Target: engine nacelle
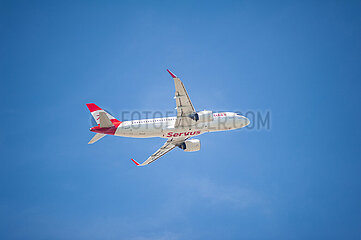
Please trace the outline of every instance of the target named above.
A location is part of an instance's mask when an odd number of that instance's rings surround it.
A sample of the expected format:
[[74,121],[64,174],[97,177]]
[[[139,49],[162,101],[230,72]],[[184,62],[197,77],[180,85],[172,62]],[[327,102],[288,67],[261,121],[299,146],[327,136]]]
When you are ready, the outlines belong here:
[[189,139],[191,140],[187,140],[180,145],[179,147],[185,151],[185,152],[189,152],[198,151],[200,150],[200,140],[196,139]]
[[208,110],[204,110],[197,113],[194,113],[190,115],[189,116],[189,117],[197,122],[199,121],[200,122],[208,122],[213,121],[214,117],[213,116],[213,112]]

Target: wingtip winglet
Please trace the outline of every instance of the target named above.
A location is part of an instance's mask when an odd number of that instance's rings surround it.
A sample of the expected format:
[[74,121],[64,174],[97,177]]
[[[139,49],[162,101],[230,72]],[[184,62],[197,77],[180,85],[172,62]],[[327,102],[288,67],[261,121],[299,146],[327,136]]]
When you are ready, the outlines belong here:
[[138,162],[133,159],[131,159],[138,167],[140,164]]
[[168,69],[167,68],[168,73],[174,78],[176,78],[178,77],[174,74]]

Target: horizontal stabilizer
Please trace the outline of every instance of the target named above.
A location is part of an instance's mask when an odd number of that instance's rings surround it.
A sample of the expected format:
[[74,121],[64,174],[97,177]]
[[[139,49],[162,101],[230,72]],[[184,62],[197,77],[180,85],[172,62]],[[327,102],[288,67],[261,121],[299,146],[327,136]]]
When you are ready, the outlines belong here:
[[88,144],[92,144],[99,140],[105,136],[107,136],[105,134],[97,133],[88,143]]

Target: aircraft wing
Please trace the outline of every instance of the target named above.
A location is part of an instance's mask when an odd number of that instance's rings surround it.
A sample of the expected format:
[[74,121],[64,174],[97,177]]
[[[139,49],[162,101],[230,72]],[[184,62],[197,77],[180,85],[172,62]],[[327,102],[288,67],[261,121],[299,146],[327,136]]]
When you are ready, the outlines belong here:
[[189,115],[195,112],[195,110],[190,99],[186,90],[181,80],[175,75],[170,71],[167,68],[167,70],[172,77],[173,77],[175,85],[175,97],[176,101],[177,117],[175,124],[175,128],[182,127],[186,127],[191,125],[195,123],[194,122],[190,117],[189,119]]
[[104,137],[107,135],[104,134],[98,133],[95,135],[94,136],[88,143],[88,144],[92,144]]
[[164,155],[172,150],[177,146],[184,142],[185,140],[189,138],[188,136],[187,138],[179,139],[177,138],[176,140],[173,138],[166,141],[163,146],[159,149],[147,159],[147,160],[140,164],[136,161],[134,159],[130,159],[138,166],[142,166],[147,165],[153,162]]

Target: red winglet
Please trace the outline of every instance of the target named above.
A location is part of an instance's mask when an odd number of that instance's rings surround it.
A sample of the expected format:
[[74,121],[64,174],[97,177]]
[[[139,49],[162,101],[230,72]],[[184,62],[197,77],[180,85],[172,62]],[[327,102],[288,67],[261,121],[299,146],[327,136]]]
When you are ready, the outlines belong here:
[[173,78],[177,78],[177,76],[173,74],[170,70],[167,69],[167,70],[169,73]]
[[139,165],[139,163],[133,159],[131,159],[138,167]]

